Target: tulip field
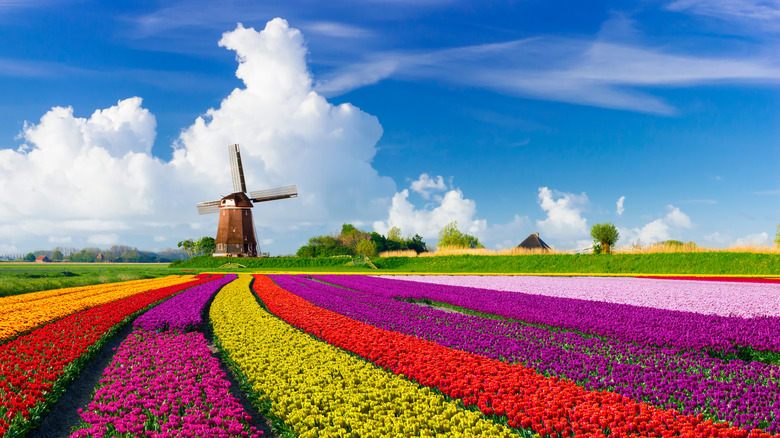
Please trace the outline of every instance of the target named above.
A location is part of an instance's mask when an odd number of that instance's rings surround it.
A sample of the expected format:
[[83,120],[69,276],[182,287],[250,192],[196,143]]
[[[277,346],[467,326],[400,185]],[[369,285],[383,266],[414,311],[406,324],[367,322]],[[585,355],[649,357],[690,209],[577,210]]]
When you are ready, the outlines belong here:
[[[91,392],[90,401],[73,412],[74,422],[63,437],[434,437],[720,437],[757,438],[780,437],[780,279],[497,276],[385,276],[314,274],[199,274],[37,292],[0,298],[0,434],[11,438],[33,433],[52,409],[64,409],[56,403],[82,369],[123,325],[131,324]],[[261,420],[270,424],[265,433],[253,425]]]

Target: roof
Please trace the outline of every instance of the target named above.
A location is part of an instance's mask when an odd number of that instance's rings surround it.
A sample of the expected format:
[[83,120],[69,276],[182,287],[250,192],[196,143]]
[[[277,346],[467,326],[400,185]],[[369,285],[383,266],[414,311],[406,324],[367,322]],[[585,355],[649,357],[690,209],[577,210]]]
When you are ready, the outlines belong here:
[[533,233],[517,246],[520,248],[531,249],[536,249],[551,250],[551,247],[545,243],[542,239],[539,238],[539,233]]
[[49,260],[49,258],[45,255],[41,255],[35,258],[36,262],[50,261]]
[[245,194],[240,192],[236,192],[222,198],[221,201],[223,203],[227,200],[232,200],[235,207],[250,208],[254,207],[249,197]]

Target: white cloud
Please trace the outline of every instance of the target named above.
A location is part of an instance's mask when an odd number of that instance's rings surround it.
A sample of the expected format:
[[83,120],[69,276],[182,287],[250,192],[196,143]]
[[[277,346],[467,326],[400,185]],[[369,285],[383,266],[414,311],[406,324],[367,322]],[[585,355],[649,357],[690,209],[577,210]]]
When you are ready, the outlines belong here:
[[455,189],[448,191],[437,200],[438,205],[428,205],[418,210],[408,199],[410,190],[405,189],[394,195],[388,214],[387,220],[374,222],[374,230],[385,235],[390,228],[397,227],[401,229],[402,234],[407,235],[419,234],[428,241],[430,246],[438,237],[438,233],[444,226],[453,221],[457,221],[460,231],[477,236],[486,228],[486,221],[476,219],[476,204],[473,200],[465,198],[461,190]]
[[710,57],[671,52],[667,47],[653,47],[630,43],[607,34],[595,37],[578,39],[543,36],[505,42],[451,48],[426,52],[385,52],[368,55],[363,61],[337,68],[326,75],[317,89],[328,95],[339,94],[392,77],[409,80],[430,79],[495,90],[506,94],[601,107],[652,113],[670,114],[675,112],[675,108],[644,90],[650,87],[682,87],[725,82],[760,82],[777,84],[780,68],[771,57]]
[[754,246],[764,246],[769,245],[770,241],[768,233],[764,232],[761,233],[751,234],[741,238],[736,238],[735,244],[739,246],[747,245]]
[[588,235],[587,220],[581,215],[584,208],[588,205],[589,201],[585,192],[580,195],[561,192],[540,186],[538,196],[540,206],[546,213],[546,219],[536,221],[537,227],[552,239],[572,239]]
[[[423,196],[424,199],[433,201],[419,208],[409,200],[410,190],[405,189],[395,194],[388,212],[387,220],[377,221],[373,224],[375,231],[385,235],[391,227],[399,227],[403,235],[411,235],[418,234],[423,237],[429,247],[433,248],[438,240],[438,233],[444,226],[453,221],[457,221],[459,230],[477,237],[486,248],[509,248],[517,245],[531,233],[531,224],[528,217],[517,214],[507,223],[488,224],[487,220],[477,218],[476,202],[465,197],[459,188],[447,190],[443,195]],[[432,177],[424,173],[419,178],[411,183],[411,188],[417,188],[421,195],[431,188],[442,191],[447,189],[442,176]]]
[[50,243],[63,244],[67,244],[72,242],[72,237],[70,236],[49,236],[48,241]]
[[19,250],[15,245],[1,244],[0,245],[0,255],[2,255],[10,253],[15,253],[19,252]]
[[422,173],[419,178],[411,183],[410,188],[413,191],[421,195],[425,199],[430,199],[431,193],[433,191],[445,191],[447,188],[442,176],[437,176],[432,178],[426,173]]
[[98,234],[92,235],[88,237],[87,242],[91,244],[100,245],[104,246],[116,244],[118,241],[118,234]]
[[234,90],[217,106],[180,133],[171,162],[162,162],[149,154],[156,135],[155,119],[138,96],[120,101],[114,106],[96,111],[88,118],[75,117],[73,107],[51,109],[36,124],[26,124],[22,135],[26,144],[18,150],[0,150],[0,210],[0,238],[27,236],[28,240],[66,230],[75,238],[92,239],[89,243],[116,242],[121,235],[143,236],[150,244],[159,233],[159,226],[166,226],[173,240],[216,232],[217,216],[197,216],[196,202],[215,200],[233,190],[226,145],[240,143],[248,190],[258,190],[297,183],[300,198],[259,204],[254,212],[259,239],[272,239],[276,247],[263,250],[289,252],[315,233],[328,233],[347,218],[370,223],[384,216],[396,187],[392,179],[380,176],[371,164],[382,129],[376,118],[347,103],[335,107],[314,91],[306,60],[307,51],[302,34],[280,19],[274,19],[260,32],[241,26],[223,35],[219,45],[236,52],[237,76],[245,86]]
[[694,14],[712,17],[727,21],[737,22],[746,26],[775,32],[780,30],[780,1],[775,0],[677,0],[667,5],[667,9],[674,11],[687,12]]
[[624,203],[626,196],[622,196],[617,200],[616,205],[616,212],[620,217],[624,211]]
[[326,36],[337,38],[366,38],[371,37],[375,34],[367,29],[343,23],[324,21],[318,21],[304,25],[303,27],[306,31]]
[[676,236],[681,229],[689,229],[693,226],[689,216],[684,213],[678,208],[668,204],[667,208],[668,212],[664,217],[654,220],[640,228],[618,228],[620,235],[619,242],[624,245],[638,242],[645,245],[662,241],[669,240]]
[[168,240],[168,238],[169,237],[165,236],[158,235],[153,237],[154,242],[162,242]]

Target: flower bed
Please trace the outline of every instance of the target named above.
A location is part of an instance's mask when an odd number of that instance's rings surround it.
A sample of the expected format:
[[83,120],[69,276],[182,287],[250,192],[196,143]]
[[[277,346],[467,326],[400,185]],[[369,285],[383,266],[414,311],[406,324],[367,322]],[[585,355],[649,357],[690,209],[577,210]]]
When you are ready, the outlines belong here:
[[202,324],[202,315],[205,305],[220,288],[237,278],[236,274],[219,275],[216,280],[189,289],[181,293],[143,314],[134,321],[134,327],[147,330],[185,329],[189,327],[196,327]]
[[508,437],[513,435],[507,427],[495,424],[478,413],[462,409],[429,389],[421,388],[405,379],[380,369],[337,348],[316,340],[272,316],[258,305],[249,288],[251,276],[240,276],[238,280],[226,286],[217,295],[209,311],[215,334],[231,357],[239,366],[257,392],[264,394],[262,401],[271,402],[271,412],[282,420],[302,438],[314,437],[463,436]]
[[94,398],[86,411],[79,410],[84,423],[70,438],[111,436],[130,437],[143,436],[156,438],[179,437],[259,437],[262,433],[246,424],[250,418],[239,403],[228,391],[229,385],[217,359],[211,356],[207,341],[202,333],[148,332],[138,330],[132,333],[119,347],[111,365],[105,370]]
[[554,297],[580,299],[679,311],[726,316],[750,317],[765,316],[780,316],[780,279],[727,278],[713,277],[678,277],[674,278],[654,277],[575,277],[501,276],[465,276],[428,275],[424,276],[392,276],[387,278],[453,286],[460,286],[544,295]]
[[[777,378],[780,367],[755,362],[727,361],[711,358],[702,352],[682,351],[585,336],[575,333],[550,330],[516,323],[452,313],[395,300],[390,297],[410,293],[425,294],[424,283],[399,282],[394,290],[377,290],[361,286],[361,280],[373,285],[371,278],[353,276],[316,276],[320,279],[348,285],[352,291],[292,276],[271,276],[279,285],[316,305],[375,326],[427,339],[449,347],[474,353],[490,358],[522,363],[548,375],[563,377],[591,390],[609,390],[633,399],[691,415],[704,414],[709,418],[730,421],[747,429],[762,427],[778,431],[778,410],[780,406],[780,390]],[[416,291],[405,291],[404,285],[413,286]]]
[[64,384],[76,374],[87,356],[96,351],[118,325],[133,314],[156,302],[169,297],[183,290],[210,281],[210,278],[196,278],[180,284],[150,290],[71,315],[19,337],[0,347],[0,435],[12,430],[16,433],[22,433],[30,427],[64,389]]
[[[36,299],[37,293],[26,294],[18,297],[8,297],[9,302],[0,301],[0,313],[4,319],[0,326],[0,341],[8,339],[47,323],[68,315],[148,291],[152,289],[190,282],[193,277],[184,277],[172,276],[159,279],[146,280],[123,283],[104,284],[79,288],[60,294],[55,294],[50,291],[40,292],[40,299]],[[12,299],[21,297],[28,298],[21,301]]]
[[[757,350],[780,351],[780,317],[740,318],[696,313],[562,297],[427,283],[373,277],[351,278],[347,276],[320,276],[316,278],[329,278],[346,287],[357,285],[388,297],[430,299],[529,323],[572,330],[638,344],[673,347],[685,350],[715,349],[729,352],[736,346],[750,347]],[[585,280],[578,278],[568,278],[569,285],[576,285]]]

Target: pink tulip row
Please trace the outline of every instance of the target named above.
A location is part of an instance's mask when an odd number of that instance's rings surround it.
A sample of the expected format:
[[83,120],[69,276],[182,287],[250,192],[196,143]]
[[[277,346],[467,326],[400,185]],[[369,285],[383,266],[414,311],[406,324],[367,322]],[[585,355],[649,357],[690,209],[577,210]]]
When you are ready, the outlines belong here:
[[164,438],[171,437],[258,437],[263,433],[246,424],[251,418],[228,390],[229,383],[224,372],[220,369],[218,360],[211,356],[207,341],[203,334],[195,332],[188,333],[135,331],[119,347],[111,365],[105,370],[94,398],[86,411],[79,410],[83,421],[80,429],[72,434],[70,438],[115,436]]
[[422,276],[393,276],[389,278],[439,284],[528,293],[556,297],[581,299],[662,309],[726,316],[752,317],[763,316],[780,316],[780,284],[713,281],[682,281],[678,280],[622,277],[550,277],[528,276],[465,276],[428,275]]

